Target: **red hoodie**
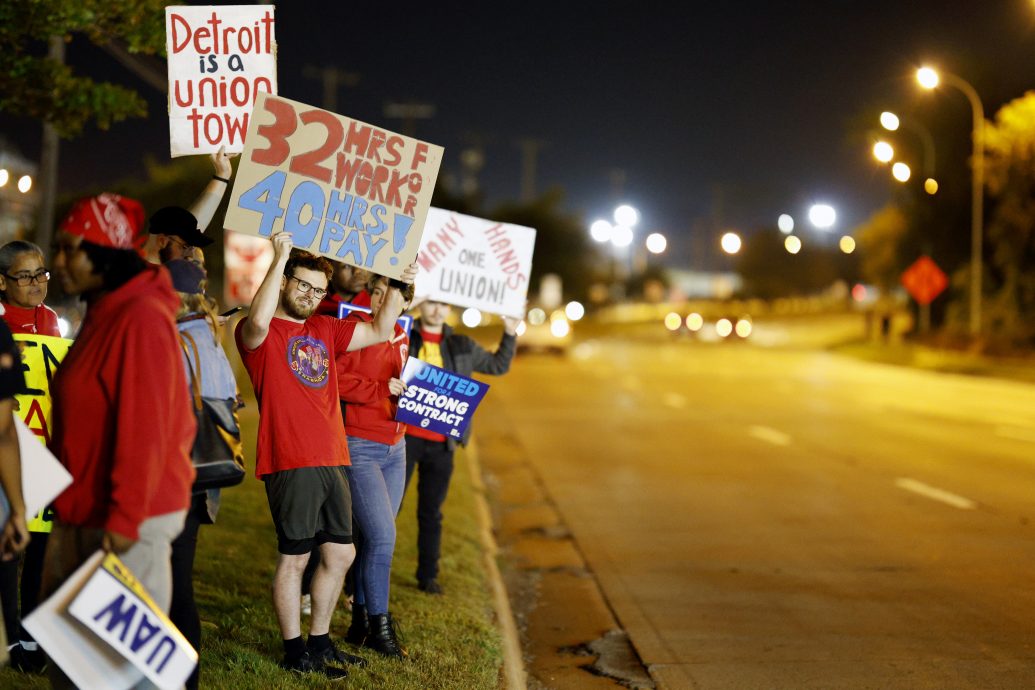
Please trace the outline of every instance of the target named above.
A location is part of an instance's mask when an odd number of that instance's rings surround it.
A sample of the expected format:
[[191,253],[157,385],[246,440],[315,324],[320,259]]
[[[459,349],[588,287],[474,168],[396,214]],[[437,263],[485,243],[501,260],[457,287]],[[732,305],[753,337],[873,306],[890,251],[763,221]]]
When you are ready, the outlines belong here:
[[[346,436],[352,436],[392,446],[404,437],[405,425],[394,421],[399,397],[391,395],[387,385],[390,378],[399,378],[408,356],[409,340],[404,330],[396,323],[393,340],[339,355],[336,361],[340,397],[345,403],[345,426]],[[372,316],[356,311],[348,318],[363,321],[372,321]]]
[[180,304],[166,269],[148,266],[143,272],[90,306],[80,332],[62,364],[52,385],[54,432],[50,448],[73,476],[73,483],[53,502],[61,521],[71,525],[103,528],[137,540],[139,524],[146,519],[188,508],[194,474],[190,455],[197,426],[187,388],[184,384],[184,366],[174,316]]

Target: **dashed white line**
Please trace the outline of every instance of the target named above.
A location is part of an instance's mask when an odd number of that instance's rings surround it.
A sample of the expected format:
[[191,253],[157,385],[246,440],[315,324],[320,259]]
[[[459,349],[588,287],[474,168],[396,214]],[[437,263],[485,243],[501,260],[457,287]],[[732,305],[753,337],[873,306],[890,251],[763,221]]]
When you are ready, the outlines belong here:
[[753,437],[766,442],[779,446],[789,446],[792,440],[789,435],[772,428],[763,426],[753,426],[749,428],[749,434]]
[[977,506],[976,502],[958,495],[926,484],[917,480],[909,478],[897,478],[894,483],[897,487],[962,510],[974,510]]

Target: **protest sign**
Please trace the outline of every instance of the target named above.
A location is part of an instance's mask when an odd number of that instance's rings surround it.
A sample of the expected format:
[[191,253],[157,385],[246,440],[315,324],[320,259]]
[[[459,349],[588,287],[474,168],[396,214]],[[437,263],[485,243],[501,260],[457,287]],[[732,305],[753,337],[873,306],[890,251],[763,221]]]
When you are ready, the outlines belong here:
[[291,233],[295,247],[398,279],[415,259],[444,149],[304,104],[260,93],[257,98],[225,219],[225,227],[235,232],[266,237],[281,230]]
[[[22,368],[27,391],[16,396],[19,406],[18,414],[28,431],[37,436],[38,444],[47,445],[51,437],[51,402],[50,385],[58,367],[74,341],[58,337],[29,334],[15,334],[14,338],[21,350]],[[52,473],[43,469],[48,466],[33,449],[27,448],[25,440],[20,436],[23,474],[23,489],[26,499],[28,514],[35,517],[27,523],[31,532],[46,533],[52,530],[53,513],[46,505],[68,485],[63,483],[55,494],[38,506],[38,511],[28,508],[29,495],[28,477],[32,476],[42,487],[47,482],[58,478]],[[46,456],[53,459],[50,453],[46,451]]]
[[143,672],[153,683],[164,690],[174,690],[182,686],[197,664],[198,654],[151,598],[147,591],[115,554],[108,554],[84,585],[69,607],[70,614]]
[[[338,306],[338,318],[341,319],[347,318],[352,312],[359,312],[367,314],[372,314],[372,308],[345,302],[340,302]],[[410,314],[402,314],[397,321],[397,323],[409,337],[414,319]]]
[[418,257],[420,268],[415,284],[416,297],[464,307],[473,307],[486,312],[519,318],[524,315],[536,233],[534,229],[521,226],[499,223],[432,207],[429,211]]
[[70,614],[68,608],[72,600],[81,592],[86,582],[98,569],[105,556],[104,552],[97,551],[51,596],[36,607],[30,615],[23,619],[22,625],[45,650],[52,663],[56,663],[77,687],[95,690],[126,690],[142,680],[144,674]]
[[406,391],[399,399],[396,420],[456,439],[461,439],[475,410],[489,388],[487,384],[453,373],[410,356],[402,374],[402,379],[407,385]]
[[227,307],[248,306],[254,297],[272,262],[274,254],[272,244],[268,239],[226,231],[224,235],[224,260],[225,272],[224,303]]
[[[40,443],[37,436],[14,414],[14,420],[19,446],[21,464],[22,492],[26,514],[37,516],[27,525],[32,532],[50,532],[53,525],[53,512],[48,505],[72,483],[72,476],[50,451],[47,447]],[[10,508],[9,503],[2,489],[0,489],[0,526],[6,523]]]
[[275,24],[273,4],[226,6],[171,6],[166,8],[166,45],[168,61],[168,100],[171,156],[211,153],[224,146],[227,153],[242,152],[256,93],[277,93]]

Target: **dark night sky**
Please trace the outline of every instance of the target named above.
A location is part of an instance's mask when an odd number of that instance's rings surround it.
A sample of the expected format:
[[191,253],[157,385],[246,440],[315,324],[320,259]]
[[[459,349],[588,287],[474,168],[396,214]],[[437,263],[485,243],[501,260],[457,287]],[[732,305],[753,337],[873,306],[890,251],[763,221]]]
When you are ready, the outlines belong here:
[[[643,211],[641,233],[658,228],[671,236],[670,262],[683,265],[691,258],[690,228],[714,217],[720,225],[750,230],[786,211],[802,219],[809,201],[829,201],[840,211],[839,229],[848,230],[888,200],[893,182],[870,158],[865,131],[885,107],[926,122],[947,150],[968,146],[969,110],[963,95],[948,88],[937,94],[919,93],[911,74],[924,59],[967,78],[984,97],[986,116],[1035,85],[1035,2],[1027,0],[952,3],[856,1],[681,3],[438,3],[308,2],[293,0],[277,6],[280,94],[320,106],[321,84],[302,76],[303,66],[331,64],[362,75],[358,85],[338,92],[340,113],[397,130],[401,125],[382,116],[385,100],[417,100],[436,104],[436,118],[418,123],[417,136],[447,148],[442,171],[457,171],[460,150],[480,136],[487,162],[480,181],[490,203],[519,195],[521,162],[516,140],[531,137],[547,142],[539,157],[538,190],[557,185],[566,191],[567,207],[589,220],[608,215],[615,202],[611,170],[624,171],[623,198]],[[142,170],[143,155],[168,156],[165,99],[80,38],[71,46],[68,61],[88,74],[134,86],[150,98],[150,118],[116,125],[109,133],[92,131],[62,148],[62,191],[113,181]],[[0,126],[30,157],[38,152],[38,130],[28,122],[4,115]],[[950,155],[938,177],[970,179],[962,160],[952,170]]]

